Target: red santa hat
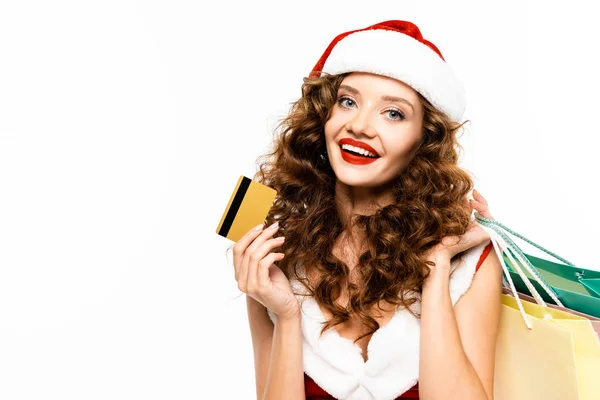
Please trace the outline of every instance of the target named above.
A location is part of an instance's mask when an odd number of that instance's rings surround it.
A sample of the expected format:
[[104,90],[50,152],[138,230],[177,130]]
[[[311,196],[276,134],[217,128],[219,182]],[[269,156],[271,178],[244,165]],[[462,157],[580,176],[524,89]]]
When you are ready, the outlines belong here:
[[465,91],[463,85],[446,62],[438,48],[432,43],[424,38],[416,25],[407,21],[391,20],[378,23],[365,28],[342,33],[335,37],[316,64],[309,76],[321,76],[323,72],[334,74],[350,72],[368,72],[397,79],[407,84],[426,98],[437,108],[448,115],[454,121],[461,122],[466,105]]

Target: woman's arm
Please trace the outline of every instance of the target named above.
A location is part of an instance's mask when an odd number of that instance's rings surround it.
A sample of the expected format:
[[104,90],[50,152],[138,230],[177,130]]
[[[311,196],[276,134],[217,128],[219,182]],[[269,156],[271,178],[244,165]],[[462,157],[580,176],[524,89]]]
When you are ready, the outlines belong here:
[[300,313],[293,317],[278,318],[274,325],[269,318],[265,307],[250,296],[246,296],[248,313],[254,352],[255,363],[257,399],[267,400],[276,399],[305,400],[303,359],[302,350],[301,321]]
[[470,288],[459,300],[453,309],[449,287],[449,265],[433,268],[423,287],[421,307],[421,327],[419,389],[421,400],[453,399],[492,400],[495,357],[495,348],[499,321],[502,272],[499,261],[492,248],[476,274]]
[[257,399],[262,399],[265,389],[268,373],[269,364],[271,355],[274,326],[272,322],[269,318],[265,307],[250,296],[246,295],[247,310],[252,342],[253,346],[255,371],[256,393]]

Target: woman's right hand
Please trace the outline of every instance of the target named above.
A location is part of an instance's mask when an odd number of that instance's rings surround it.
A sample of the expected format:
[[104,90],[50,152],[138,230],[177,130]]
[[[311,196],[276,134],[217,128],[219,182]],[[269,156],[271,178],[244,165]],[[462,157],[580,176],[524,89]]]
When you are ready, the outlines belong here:
[[299,303],[292,290],[291,284],[281,269],[273,263],[284,258],[284,253],[271,253],[270,251],[283,243],[283,237],[272,239],[273,235],[278,231],[278,226],[272,226],[266,229],[261,228],[257,231],[252,229],[236,242],[233,249],[235,276],[239,289],[272,311],[279,319],[294,318],[299,314]]

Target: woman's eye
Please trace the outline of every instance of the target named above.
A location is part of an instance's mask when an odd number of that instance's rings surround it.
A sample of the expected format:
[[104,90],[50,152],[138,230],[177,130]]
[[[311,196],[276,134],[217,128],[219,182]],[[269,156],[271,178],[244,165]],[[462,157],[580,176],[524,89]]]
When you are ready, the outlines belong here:
[[[405,117],[403,113],[398,110],[394,109],[389,110],[385,111],[390,114],[391,120],[397,121],[401,121],[405,119]],[[338,99],[338,103],[343,107],[348,108],[352,108],[355,104],[354,100],[350,98],[346,97],[342,97]]]
[[[345,107],[352,107],[352,104],[355,102],[351,99],[346,97],[341,97],[338,101],[339,104]],[[344,104],[345,101],[350,102],[351,105],[348,105],[348,103]]]
[[[398,120],[398,121],[406,119],[405,118],[405,117],[402,113],[397,110],[392,109],[392,110],[385,111],[391,114],[389,115],[392,116],[391,120]],[[396,117],[393,117],[393,115],[396,115]]]

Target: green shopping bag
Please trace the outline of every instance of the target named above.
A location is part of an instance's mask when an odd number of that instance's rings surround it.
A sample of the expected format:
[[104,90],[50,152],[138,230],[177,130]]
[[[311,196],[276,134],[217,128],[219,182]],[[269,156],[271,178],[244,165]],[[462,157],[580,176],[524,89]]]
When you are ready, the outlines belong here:
[[540,274],[551,286],[572,292],[579,293],[583,295],[595,297],[600,297],[600,271],[596,271],[579,268],[572,265],[559,264],[551,261],[529,255],[524,253]]
[[[585,286],[593,293],[598,297],[600,297],[600,279],[596,278],[592,279],[581,279],[581,283]],[[593,271],[593,272],[598,273],[597,271]]]
[[[497,221],[485,218],[476,212],[475,216],[478,222],[492,229],[500,235],[509,245],[502,254],[513,282],[519,292],[532,295],[529,286],[533,286],[545,302],[561,306],[596,317],[600,317],[600,272],[576,267],[572,263],[542,247],[508,228]],[[566,264],[561,264],[526,254],[509,238],[506,232],[527,242]],[[525,270],[520,272],[524,274],[523,278],[515,269],[514,264],[519,257],[522,262],[530,267],[531,271]],[[544,290],[531,273],[535,273],[539,280],[547,286],[549,290]],[[523,281],[526,277],[528,282]]]
[[[584,293],[566,290],[552,285],[549,285],[566,308],[600,318],[600,298]],[[509,272],[518,291],[525,294],[531,295],[531,291],[526,286],[522,278],[509,266]],[[546,303],[557,304],[542,288],[533,278],[529,273],[525,272],[531,283],[540,294]],[[526,257],[529,258],[535,269],[537,269],[536,261],[534,257],[525,254]],[[504,258],[506,261],[506,254],[503,253]]]

